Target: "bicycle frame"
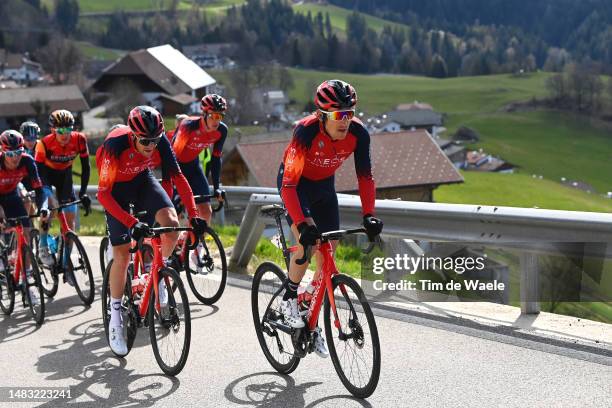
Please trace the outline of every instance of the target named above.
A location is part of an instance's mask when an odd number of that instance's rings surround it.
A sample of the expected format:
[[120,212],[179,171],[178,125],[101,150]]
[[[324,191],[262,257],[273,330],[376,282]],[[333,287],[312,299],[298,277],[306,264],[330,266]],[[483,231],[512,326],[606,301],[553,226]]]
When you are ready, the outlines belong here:
[[[164,266],[161,251],[161,238],[157,236],[152,238],[151,239],[151,245],[153,249],[154,255],[150,273],[148,275],[147,280],[145,283],[139,307],[139,314],[141,318],[145,317],[149,307],[150,297],[153,292],[156,296],[155,308],[158,313],[160,309],[159,300],[159,295],[158,282],[159,270]],[[144,261],[140,250],[135,252],[134,263],[134,278],[140,277],[141,270],[144,270]]]
[[10,232],[15,231],[17,238],[17,247],[15,263],[15,268],[13,274],[13,282],[18,285],[20,276],[22,274],[25,280],[25,265],[23,265],[23,261],[22,250],[23,246],[26,245],[26,241],[22,224],[17,224],[19,225],[12,226],[6,229],[5,232]]

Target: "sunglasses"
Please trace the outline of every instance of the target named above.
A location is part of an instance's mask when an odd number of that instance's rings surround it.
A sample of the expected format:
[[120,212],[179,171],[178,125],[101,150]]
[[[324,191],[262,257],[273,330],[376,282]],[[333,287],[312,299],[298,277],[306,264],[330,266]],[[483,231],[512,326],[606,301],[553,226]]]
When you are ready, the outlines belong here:
[[329,112],[325,111],[321,111],[321,113],[325,115],[325,117],[329,120],[335,121],[350,120],[355,116],[355,111],[353,110],[347,110],[343,111],[335,111]]
[[225,114],[220,112],[212,112],[207,114],[212,120],[223,120]]
[[62,127],[60,128],[56,128],[55,130],[57,134],[63,135],[68,134],[72,132],[72,127]]
[[23,147],[16,150],[9,150],[4,152],[7,157],[11,158],[19,156],[23,154],[24,153],[24,149]]
[[141,144],[143,146],[155,145],[156,146],[161,141],[162,137],[161,134],[160,136],[152,138],[137,137],[139,144]]

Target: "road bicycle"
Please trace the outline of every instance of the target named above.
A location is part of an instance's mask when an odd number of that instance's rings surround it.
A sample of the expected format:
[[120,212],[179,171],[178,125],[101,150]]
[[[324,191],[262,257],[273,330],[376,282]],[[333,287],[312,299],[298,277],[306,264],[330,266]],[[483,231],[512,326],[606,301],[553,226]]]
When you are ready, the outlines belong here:
[[[289,374],[297,368],[301,358],[314,351],[320,311],[323,307],[324,328],[329,351],[335,369],[341,381],[350,393],[359,398],[365,398],[371,395],[377,387],[380,374],[381,362],[380,342],[374,316],[362,289],[354,279],[338,272],[333,256],[332,240],[339,240],[348,235],[366,233],[364,228],[323,232],[318,250],[323,254],[323,263],[320,282],[315,291],[307,309],[301,312],[306,324],[304,329],[295,329],[289,326],[280,312],[280,305],[288,277],[279,266],[271,262],[264,262],[257,268],[253,280],[251,298],[254,324],[259,343],[267,360],[280,373]],[[290,253],[297,251],[297,245],[288,249],[282,227],[281,220],[285,213],[285,209],[278,205],[263,206],[260,213],[274,218],[278,229],[280,244],[287,268],[289,267]],[[297,260],[297,264],[304,264],[310,257],[313,248],[307,247],[302,258]]]
[[[121,308],[128,352],[132,349],[138,328],[144,326],[149,328],[150,340],[157,363],[165,374],[174,376],[181,372],[185,365],[189,354],[191,335],[191,323],[189,303],[185,289],[178,272],[164,264],[161,251],[161,235],[165,233],[191,231],[191,227],[158,227],[151,229],[150,241],[153,252],[153,260],[149,273],[144,270],[144,260],[149,250],[143,239],[133,243],[130,251],[133,255],[127,271],[127,277],[122,298]],[[110,270],[114,260],[110,260],[105,272],[102,287],[102,311],[105,333],[107,340],[110,320]],[[167,304],[160,303],[160,295],[159,286],[163,278],[167,294]],[[197,244],[198,240],[195,236],[191,241]]]
[[[59,283],[59,276],[63,274],[63,282],[72,279],[77,293],[82,302],[88,306],[93,302],[95,293],[93,274],[86,250],[79,238],[77,233],[70,229],[64,213],[64,209],[73,205],[82,204],[82,200],[77,200],[62,204],[49,210],[57,210],[58,218],[60,225],[60,234],[56,237],[48,236],[55,241],[56,253],[51,253],[53,261],[52,265],[45,265],[40,259],[40,231],[32,229],[30,240],[32,249],[41,268],[41,279],[44,293],[51,298],[57,294]],[[88,205],[85,209],[85,215],[89,215],[90,209]]]
[[[44,322],[45,310],[45,304],[39,266],[35,257],[26,239],[21,221],[25,219],[34,218],[39,215],[31,215],[13,218],[6,219],[8,227],[3,232],[8,239],[4,240],[0,239],[0,260],[5,268],[0,273],[0,307],[5,315],[9,315],[13,312],[15,301],[15,292],[21,292],[23,308],[28,307],[37,326]],[[32,291],[38,300],[33,302],[31,297]],[[27,264],[31,269],[30,275],[26,274]]]

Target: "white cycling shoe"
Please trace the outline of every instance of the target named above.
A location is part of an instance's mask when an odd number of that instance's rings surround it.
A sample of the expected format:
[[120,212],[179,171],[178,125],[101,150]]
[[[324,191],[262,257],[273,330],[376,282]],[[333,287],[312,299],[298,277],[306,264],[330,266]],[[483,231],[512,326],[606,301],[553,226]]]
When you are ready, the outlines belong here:
[[298,310],[297,298],[292,298],[294,299],[282,300],[280,307],[280,312],[283,316],[285,321],[290,327],[295,328],[301,328],[305,327],[304,322]]
[[29,299],[32,305],[33,306],[37,306],[40,304],[40,300],[38,296],[38,291],[36,287],[29,287]]
[[39,250],[39,258],[44,265],[50,267],[54,265],[55,261],[48,247],[41,247]]
[[328,351],[325,338],[320,327],[317,327],[315,330],[315,352],[319,357],[326,358],[329,356],[329,351]]
[[128,354],[128,350],[124,334],[123,326],[109,326],[109,344],[112,351],[117,355],[122,357]]

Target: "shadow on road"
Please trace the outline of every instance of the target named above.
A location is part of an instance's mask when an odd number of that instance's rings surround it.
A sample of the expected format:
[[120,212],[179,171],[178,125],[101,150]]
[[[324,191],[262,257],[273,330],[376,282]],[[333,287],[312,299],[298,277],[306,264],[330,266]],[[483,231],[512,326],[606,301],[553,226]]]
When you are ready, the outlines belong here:
[[[306,405],[304,396],[309,388],[322,384],[321,382],[308,382],[297,385],[292,377],[274,372],[264,372],[246,375],[231,382],[225,389],[225,399],[234,404],[258,407],[299,407],[308,408],[326,405],[330,406],[357,407],[372,407],[367,401],[358,399],[351,396],[335,395],[319,399]],[[329,403],[332,399],[335,402]]]
[[[66,382],[67,379],[78,383],[71,386],[71,399],[64,402],[78,403],[79,407],[94,407],[132,404],[140,406],[150,406],[175,392],[181,383],[178,379],[159,374],[138,375],[132,370],[126,369],[126,360],[112,356],[108,347],[101,319],[95,319],[80,324],[72,328],[69,333],[77,338],[60,342],[62,343],[42,347],[49,351],[40,357],[36,365],[38,371],[47,375],[45,380]],[[41,406],[53,406],[56,401]]]

